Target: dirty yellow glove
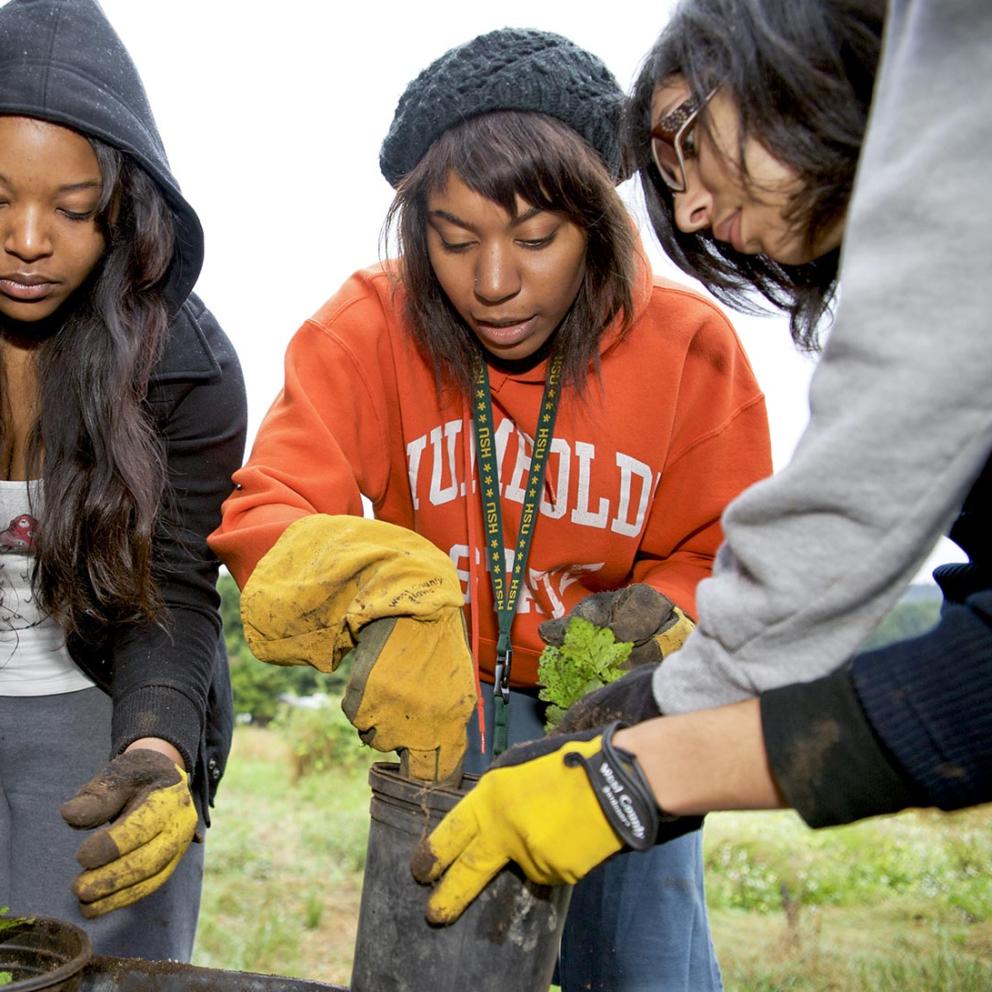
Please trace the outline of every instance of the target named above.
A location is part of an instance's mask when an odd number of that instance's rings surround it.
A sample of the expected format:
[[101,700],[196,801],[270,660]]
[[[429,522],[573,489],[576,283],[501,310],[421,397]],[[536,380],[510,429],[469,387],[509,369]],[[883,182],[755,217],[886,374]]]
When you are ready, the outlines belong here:
[[420,882],[431,882],[443,875],[428,899],[427,918],[434,923],[452,923],[510,859],[516,862],[531,880],[540,884],[572,884],[625,845],[642,851],[656,843],[660,815],[647,782],[634,756],[612,745],[613,727],[519,744],[509,749],[418,847],[410,867]]
[[546,644],[562,647],[566,628],[572,616],[580,616],[599,627],[611,629],[617,641],[633,643],[633,649],[624,667],[632,668],[642,664],[655,664],[680,648],[695,626],[692,620],[665,596],[646,583],[635,583],[621,589],[591,594],[583,599],[567,614],[557,619],[546,621],[539,626],[539,634]]
[[399,751],[407,775],[429,782],[460,779],[461,761],[467,747],[466,725],[474,708],[476,697],[474,674],[470,663],[465,662],[467,647],[461,610],[450,609],[431,622],[405,617],[376,620],[362,629],[352,656],[352,670],[341,707],[364,741],[380,751]]
[[84,869],[72,885],[84,917],[92,918],[136,902],[158,889],[170,876],[195,835],[199,818],[188,785],[188,775],[167,757],[153,750],[139,748],[116,757],[60,809],[61,815],[73,828],[86,829],[114,821],[88,837],[79,848],[76,858]]
[[323,671],[333,671],[347,653],[354,650],[352,675],[344,701],[344,710],[366,741],[379,750],[399,750],[413,776],[429,781],[443,780],[455,774],[467,745],[465,727],[476,700],[474,668],[462,623],[463,592],[450,558],[429,541],[411,530],[381,521],[345,515],[314,514],[294,522],[259,563],[242,591],[241,613],[248,646],[258,659],[279,664],[309,664]]

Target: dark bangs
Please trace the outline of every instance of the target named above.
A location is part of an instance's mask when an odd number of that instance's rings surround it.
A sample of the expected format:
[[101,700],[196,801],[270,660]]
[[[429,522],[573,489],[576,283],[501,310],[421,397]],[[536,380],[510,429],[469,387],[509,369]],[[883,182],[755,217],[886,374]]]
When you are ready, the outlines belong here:
[[650,155],[651,99],[656,85],[676,75],[683,77],[697,101],[719,86],[729,90],[740,111],[740,162],[747,137],[753,136],[777,158],[797,171],[802,188],[792,201],[789,219],[809,245],[843,218],[850,198],[869,111],[884,23],[884,0],[821,0],[784,4],[779,0],[683,0],[645,61],[628,106],[624,129],[627,151],[640,175],[650,221],[665,251],[682,270],[702,281],[722,302],[745,313],[762,311],[754,293],[789,315],[793,341],[806,351],[818,349],[818,328],[830,308],[836,288],[839,249],[800,265],[783,265],[763,255],[745,255],[714,239],[709,229],[685,235],[675,224],[673,195],[661,179]]
[[600,338],[617,315],[622,313],[624,330],[631,319],[635,240],[634,227],[601,159],[574,130],[551,116],[523,112],[499,111],[472,118],[444,133],[400,184],[386,219],[386,233],[395,232],[401,257],[401,275],[406,291],[406,313],[415,341],[436,368],[439,378],[466,390],[472,382],[472,370],[480,345],[445,296],[431,265],[427,249],[428,196],[446,185],[452,171],[470,188],[515,216],[517,196],[538,209],[562,213],[586,233],[585,277],[576,299],[555,334],[556,348],[564,355],[563,378],[580,391],[591,366],[597,367]]

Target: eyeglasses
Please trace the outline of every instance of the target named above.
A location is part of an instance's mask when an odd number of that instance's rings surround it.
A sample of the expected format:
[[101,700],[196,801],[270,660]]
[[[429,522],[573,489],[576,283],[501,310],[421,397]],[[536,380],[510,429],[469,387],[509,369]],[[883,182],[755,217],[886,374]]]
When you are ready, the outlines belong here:
[[660,120],[650,131],[652,156],[661,178],[672,192],[681,193],[687,190],[685,162],[695,157],[697,151],[693,139],[692,132],[700,113],[715,93],[715,88],[697,105],[693,97],[686,100]]

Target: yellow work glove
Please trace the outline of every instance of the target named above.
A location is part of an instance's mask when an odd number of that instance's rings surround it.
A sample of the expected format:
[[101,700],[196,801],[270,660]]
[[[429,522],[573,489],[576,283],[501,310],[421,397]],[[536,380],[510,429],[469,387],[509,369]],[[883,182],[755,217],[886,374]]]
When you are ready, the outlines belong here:
[[72,885],[84,917],[92,918],[136,902],[158,889],[171,875],[197,831],[198,815],[190,792],[186,773],[160,752],[139,748],[116,757],[59,810],[72,827],[84,829],[114,821],[88,837],[77,851],[77,860],[84,869]]
[[611,629],[617,641],[633,643],[633,649],[624,667],[631,668],[644,664],[655,664],[679,649],[694,628],[692,620],[665,596],[647,584],[636,583],[621,589],[591,594],[583,599],[567,614],[560,618],[542,623],[539,628],[539,634],[546,644],[562,647],[566,627],[572,617],[579,616],[602,628]]
[[658,841],[659,822],[676,824],[676,832],[666,833],[664,840],[690,829],[695,823],[659,813],[649,786],[634,756],[612,745],[613,727],[528,742],[510,748],[416,849],[410,866],[417,881],[432,882],[441,877],[427,903],[427,919],[435,923],[452,923],[510,859],[516,862],[533,882],[550,885],[575,883],[601,862],[625,847],[644,851]]
[[428,540],[403,527],[362,517],[314,514],[294,522],[258,564],[241,595],[241,613],[248,646],[258,659],[279,664],[309,664],[322,671],[333,671],[348,652],[354,651],[352,675],[344,701],[345,711],[365,740],[379,750],[398,750],[413,776],[435,782],[455,775],[467,745],[465,727],[476,700],[474,668],[462,621],[463,594],[451,559]]
[[406,775],[429,782],[460,779],[461,762],[467,747],[466,725],[474,708],[476,696],[473,670],[463,659],[467,649],[461,610],[449,610],[436,621],[428,622],[405,617],[376,620],[359,631],[357,646],[352,653],[352,669],[341,707],[366,743],[380,751],[399,751]]

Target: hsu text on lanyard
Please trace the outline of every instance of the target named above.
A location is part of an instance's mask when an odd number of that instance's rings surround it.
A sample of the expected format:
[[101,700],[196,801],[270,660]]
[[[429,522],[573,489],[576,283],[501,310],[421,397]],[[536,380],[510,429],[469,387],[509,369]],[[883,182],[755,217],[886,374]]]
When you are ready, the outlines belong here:
[[512,650],[510,637],[520,586],[526,575],[526,566],[543,490],[543,482],[560,397],[562,357],[556,354],[551,360],[533,441],[533,453],[522,508],[512,567],[508,573],[505,559],[498,465],[495,447],[495,427],[487,366],[481,355],[477,358],[472,399],[472,413],[487,556],[498,625],[498,636],[493,688],[494,733],[493,754],[498,755],[507,748],[507,727]]

